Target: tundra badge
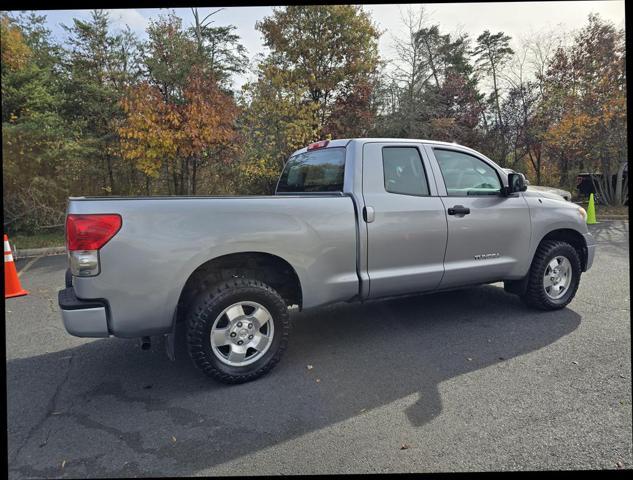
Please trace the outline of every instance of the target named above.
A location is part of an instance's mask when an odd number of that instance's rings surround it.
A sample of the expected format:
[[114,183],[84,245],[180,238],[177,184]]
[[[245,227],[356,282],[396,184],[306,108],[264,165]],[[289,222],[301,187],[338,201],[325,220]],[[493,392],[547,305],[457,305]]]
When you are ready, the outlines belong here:
[[498,253],[489,253],[487,254],[479,254],[474,256],[475,259],[478,260],[494,258],[497,258],[501,255]]

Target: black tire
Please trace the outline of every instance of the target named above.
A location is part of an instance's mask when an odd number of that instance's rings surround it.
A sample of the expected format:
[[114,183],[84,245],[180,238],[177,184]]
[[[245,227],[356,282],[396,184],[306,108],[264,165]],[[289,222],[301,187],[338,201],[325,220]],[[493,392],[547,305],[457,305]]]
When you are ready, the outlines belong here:
[[[575,295],[579,285],[581,274],[581,265],[578,253],[573,246],[563,241],[547,240],[540,244],[535,254],[528,276],[528,282],[526,292],[521,298],[528,306],[543,310],[554,310],[563,308],[572,301]],[[548,263],[557,256],[561,256],[567,258],[571,264],[572,272],[572,276],[571,283],[563,296],[557,299],[554,299],[547,295],[543,283],[543,279]]]
[[[242,383],[256,379],[269,372],[280,360],[287,346],[290,327],[290,320],[286,303],[276,291],[261,281],[244,278],[235,278],[215,284],[195,298],[186,316],[188,353],[194,364],[208,376],[224,383],[233,384]],[[274,326],[274,333],[268,350],[254,363],[243,366],[234,366],[223,363],[212,350],[210,336],[215,319],[228,307],[237,302],[243,301],[258,302],[270,312]]]

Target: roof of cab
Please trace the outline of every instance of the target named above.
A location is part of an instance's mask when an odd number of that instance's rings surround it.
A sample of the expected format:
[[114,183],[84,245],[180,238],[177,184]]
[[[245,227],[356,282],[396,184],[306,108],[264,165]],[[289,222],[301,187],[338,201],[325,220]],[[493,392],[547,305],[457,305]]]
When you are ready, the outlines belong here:
[[[469,149],[470,148],[460,144],[433,140],[421,139],[399,138],[358,138],[336,139],[330,140],[327,146],[322,148],[345,147],[351,142],[367,143],[386,142],[400,142],[423,143],[448,146],[457,146]],[[303,153],[307,151],[307,146],[297,150],[291,154],[291,157],[298,154]]]

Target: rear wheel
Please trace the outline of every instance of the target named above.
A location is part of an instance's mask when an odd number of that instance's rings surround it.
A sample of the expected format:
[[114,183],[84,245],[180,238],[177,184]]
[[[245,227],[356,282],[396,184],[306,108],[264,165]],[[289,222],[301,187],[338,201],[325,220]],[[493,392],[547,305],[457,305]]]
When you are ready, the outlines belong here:
[[224,383],[241,383],[256,379],[269,371],[277,364],[286,348],[290,326],[289,316],[285,302],[274,289],[260,281],[243,278],[235,278],[228,281],[223,281],[210,288],[195,299],[187,317],[187,343],[189,354],[196,366],[209,376]]
[[550,240],[542,243],[537,250],[530,269],[526,293],[522,297],[527,305],[544,310],[553,310],[562,308],[569,304],[574,297],[579,285],[581,270],[580,260],[576,249],[571,245],[562,241],[554,241]]

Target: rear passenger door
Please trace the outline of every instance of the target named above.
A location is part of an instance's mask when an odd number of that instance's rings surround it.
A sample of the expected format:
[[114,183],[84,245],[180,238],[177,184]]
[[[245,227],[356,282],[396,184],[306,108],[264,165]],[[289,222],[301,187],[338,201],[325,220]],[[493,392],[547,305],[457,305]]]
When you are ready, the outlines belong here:
[[440,288],[456,287],[472,284],[493,282],[508,278],[516,278],[523,274],[524,258],[529,250],[531,227],[529,208],[521,193],[504,196],[500,195],[502,180],[495,166],[484,159],[471,153],[447,147],[434,147],[426,145],[438,182],[438,188],[447,214],[448,230],[448,239],[444,264],[445,271]]
[[428,159],[419,143],[366,143],[363,148],[363,196],[365,207],[363,213],[364,220],[367,224],[367,260],[370,298],[413,292],[433,290],[439,286],[443,272],[443,261],[447,237],[447,224],[444,206],[437,194],[437,190]]

